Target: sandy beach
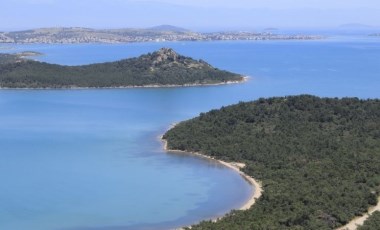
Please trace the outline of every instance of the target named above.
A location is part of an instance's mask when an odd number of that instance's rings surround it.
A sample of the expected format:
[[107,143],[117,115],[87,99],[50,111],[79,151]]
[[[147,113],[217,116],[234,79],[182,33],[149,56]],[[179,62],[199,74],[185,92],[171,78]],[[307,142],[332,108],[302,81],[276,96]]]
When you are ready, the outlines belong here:
[[[245,163],[231,162],[227,162],[215,159],[209,156],[202,154],[198,152],[190,152],[179,150],[174,150],[168,149],[167,145],[167,141],[162,137],[164,136],[160,136],[160,140],[164,143],[164,150],[170,152],[184,153],[198,156],[202,158],[206,158],[206,159],[215,161],[231,169],[236,171],[238,173],[253,187],[251,196],[250,197],[239,209],[240,210],[248,210],[251,206],[255,204],[256,200],[262,195],[263,191],[261,183],[250,176],[241,171],[241,169],[245,167]],[[174,128],[176,124],[172,124],[169,129]],[[219,218],[215,219],[212,220],[216,222]]]
[[245,164],[241,163],[233,162],[225,162],[220,160],[216,160],[220,163],[236,171],[246,180],[254,187],[253,192],[251,195],[251,196],[247,202],[241,207],[240,206],[239,210],[248,210],[251,206],[255,204],[256,200],[260,197],[261,197],[263,191],[262,186],[260,182],[255,180],[253,177],[251,177],[240,170],[241,169],[245,167]]

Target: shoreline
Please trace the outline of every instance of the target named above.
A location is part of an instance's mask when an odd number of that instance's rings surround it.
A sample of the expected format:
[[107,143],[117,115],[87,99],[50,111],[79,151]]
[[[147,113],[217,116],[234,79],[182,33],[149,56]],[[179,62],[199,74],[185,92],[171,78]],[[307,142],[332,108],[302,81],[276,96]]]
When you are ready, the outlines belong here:
[[[199,152],[194,152],[179,150],[174,150],[167,147],[168,143],[167,140],[163,139],[163,135],[160,135],[159,138],[164,145],[163,149],[168,152],[177,153],[183,153],[203,158],[217,162],[233,170],[238,173],[253,187],[253,191],[250,197],[238,210],[243,210],[241,211],[247,210],[255,204],[257,199],[261,197],[263,190],[261,182],[256,180],[252,177],[248,175],[240,170],[245,167],[245,163],[231,162],[227,162],[220,160],[214,158],[203,154]],[[367,219],[375,212],[380,210],[380,197],[378,197],[378,202],[375,206],[371,206],[366,212],[361,215],[363,216],[358,216],[354,218],[345,225],[335,229],[336,230],[356,230],[360,226],[362,226]],[[208,220],[215,222],[225,217],[224,216],[220,217],[215,217]],[[173,123],[167,131],[175,127],[179,123]],[[184,228],[180,228],[177,230],[181,230]],[[187,226],[187,227],[191,228],[191,226]]]
[[59,87],[55,88],[53,87],[37,88],[32,88],[28,87],[22,88],[0,87],[0,90],[85,90],[100,89],[98,90],[107,89],[124,89],[145,88],[177,88],[188,87],[217,86],[221,85],[238,84],[244,83],[248,81],[250,77],[248,76],[242,76],[242,80],[236,81],[229,81],[217,83],[208,83],[204,84],[198,83],[193,84],[173,85],[162,85],[158,84],[140,85],[142,86],[136,85],[126,86],[104,87]]
[[[200,40],[178,40],[156,41],[151,40],[143,41],[110,41],[104,42],[100,41],[84,42],[12,42],[14,41],[8,42],[4,41],[0,42],[0,45],[121,45],[139,43],[168,43],[191,42],[228,42],[243,41],[247,42],[268,41],[314,41],[325,40],[332,36],[320,35],[309,35],[301,34],[297,35],[291,34],[285,34],[289,37],[275,37],[259,39],[247,39],[249,40],[243,38],[239,39],[220,39],[206,40],[208,39]],[[311,36],[303,38],[295,36]],[[377,37],[376,35],[371,37]]]
[[[168,145],[168,141],[164,139],[163,140],[163,135],[160,135],[159,138],[162,143],[163,143],[163,147],[164,151],[168,152],[177,153],[183,153],[196,156],[202,158],[203,158],[217,162],[222,165],[233,170],[239,174],[245,180],[249,183],[252,188],[252,192],[250,195],[249,199],[238,209],[236,210],[243,210],[241,211],[247,210],[253,206],[256,202],[256,200],[260,198],[263,192],[263,190],[261,182],[256,180],[252,177],[248,175],[241,171],[241,169],[245,167],[245,163],[232,162],[228,162],[216,159],[212,157],[203,154],[199,152],[192,152],[180,150],[177,150],[169,149],[167,145]],[[216,222],[225,216],[221,216],[223,217],[217,217],[210,219],[211,221]],[[173,123],[172,125],[171,123],[169,130],[173,128],[177,125],[177,123]]]
[[362,226],[367,219],[376,211],[380,211],[380,198],[379,196],[377,205],[373,206],[368,209],[366,213],[363,213],[363,215],[358,217],[356,217],[349,222],[345,225],[336,229],[337,230],[355,230],[360,226]]

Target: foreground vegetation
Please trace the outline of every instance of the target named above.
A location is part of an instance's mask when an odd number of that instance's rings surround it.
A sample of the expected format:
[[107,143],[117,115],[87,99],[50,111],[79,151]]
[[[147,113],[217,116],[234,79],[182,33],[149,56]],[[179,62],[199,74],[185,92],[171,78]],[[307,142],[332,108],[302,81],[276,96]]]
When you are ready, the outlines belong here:
[[366,212],[369,206],[375,205],[380,191],[380,100],[361,100],[354,98],[333,99],[302,95],[264,99],[225,107],[202,114],[198,117],[181,123],[166,133],[164,137],[168,142],[168,148],[202,153],[226,161],[244,162],[246,166],[242,171],[263,182],[264,193],[253,207],[246,211],[234,211],[216,223],[205,221],[195,226],[191,229],[331,229],[344,225],[357,215]]
[[364,223],[362,227],[361,225],[358,229],[359,230],[379,230],[380,228],[380,213],[379,211],[375,211]]
[[199,61],[175,53],[172,49],[163,48],[158,51],[137,57],[114,62],[77,66],[64,66],[28,60],[18,57],[20,55],[0,54],[0,87],[7,88],[61,88],[84,87],[118,87],[155,85],[159,86],[176,85],[207,84],[213,84],[222,83],[230,81],[239,81],[243,80],[242,76],[215,68],[200,59]]

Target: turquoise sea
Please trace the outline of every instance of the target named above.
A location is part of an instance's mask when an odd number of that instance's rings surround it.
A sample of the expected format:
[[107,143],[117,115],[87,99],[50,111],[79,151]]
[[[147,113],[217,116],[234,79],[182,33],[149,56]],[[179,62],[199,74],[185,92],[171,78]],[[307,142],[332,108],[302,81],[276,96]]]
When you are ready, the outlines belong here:
[[262,97],[302,94],[336,97],[380,98],[380,39],[361,37],[336,37],[318,41],[264,41],[144,43],[111,45],[93,44],[67,45],[12,45],[0,44],[0,52],[39,51],[45,55],[33,58],[52,63],[75,65],[116,60],[136,56],[165,47],[171,47],[181,54],[204,60],[217,67],[250,76],[250,80],[243,84],[181,88],[96,89],[76,90],[0,90],[0,230],[86,230],[167,229],[192,224],[204,219],[214,218],[239,207],[248,199],[252,188],[237,173],[214,162],[185,154],[174,154],[163,151],[159,136],[173,123],[188,119],[208,110],[243,101],[253,100]]

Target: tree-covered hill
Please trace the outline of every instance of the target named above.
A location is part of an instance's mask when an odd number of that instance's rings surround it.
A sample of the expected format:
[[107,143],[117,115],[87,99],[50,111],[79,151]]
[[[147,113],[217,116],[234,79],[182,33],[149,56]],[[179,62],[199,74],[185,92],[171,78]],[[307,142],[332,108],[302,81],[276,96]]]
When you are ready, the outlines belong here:
[[235,211],[216,223],[206,221],[192,227],[194,229],[331,229],[344,225],[357,215],[366,212],[369,206],[376,205],[380,190],[380,99],[360,100],[356,98],[322,98],[306,95],[260,99],[253,102],[243,103],[200,114],[199,117],[180,123],[163,136],[168,142],[168,148],[190,151],[196,151],[226,161],[244,162],[247,166],[242,171],[263,182],[264,193],[255,205],[246,211]]
[[159,86],[225,83],[231,81],[242,81],[243,77],[237,74],[220,70],[201,60],[195,60],[191,58],[180,55],[171,49],[167,48],[163,48],[157,51],[135,58],[126,59],[114,62],[103,63],[79,66],[65,66],[24,59],[19,57],[21,55],[0,54],[0,87],[5,88],[60,88],[83,87],[118,87],[154,85]]

